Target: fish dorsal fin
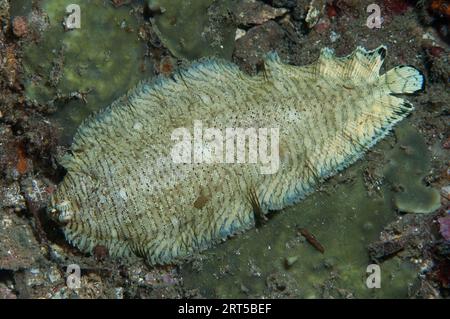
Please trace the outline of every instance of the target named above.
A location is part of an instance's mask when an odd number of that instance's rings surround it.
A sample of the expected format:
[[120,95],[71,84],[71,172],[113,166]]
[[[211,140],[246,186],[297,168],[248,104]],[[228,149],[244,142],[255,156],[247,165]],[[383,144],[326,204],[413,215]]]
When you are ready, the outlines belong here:
[[264,56],[264,60],[265,64],[269,66],[269,67],[276,68],[280,66],[280,65],[284,65],[284,64],[281,60],[277,52],[275,51],[270,51]]
[[273,79],[271,80],[280,81],[286,76],[290,74],[296,74],[297,70],[297,66],[290,65],[283,62],[280,57],[276,51],[270,51],[263,56],[264,67],[267,75]]
[[229,81],[241,75],[241,71],[237,65],[227,60],[215,57],[206,57],[198,60],[186,67],[181,67],[175,71],[172,77],[173,81],[169,81],[164,77],[160,79],[159,83],[161,87],[165,88],[165,85],[171,84],[184,86],[186,81],[198,81],[203,82],[207,80],[222,83],[225,81]]
[[[373,50],[367,50],[362,47],[359,47],[349,55],[342,57],[337,57],[332,49],[328,48],[322,49],[318,60],[312,64],[300,67],[305,76],[328,78],[339,80],[343,80],[356,83],[360,83],[362,80],[366,83],[375,83],[379,77],[379,72],[383,63],[387,49],[383,45]],[[265,56],[264,60],[266,71],[275,78],[283,79],[283,77],[291,75],[298,76],[299,67],[283,63],[276,52],[270,52]]]
[[328,48],[322,49],[318,61],[314,63],[310,66],[314,71],[317,76],[351,80],[357,83],[362,79],[366,83],[373,83],[378,79],[380,69],[383,63],[387,50],[385,46],[380,46],[377,48],[369,51],[361,47],[359,47],[349,55],[344,57],[336,57],[333,50]]

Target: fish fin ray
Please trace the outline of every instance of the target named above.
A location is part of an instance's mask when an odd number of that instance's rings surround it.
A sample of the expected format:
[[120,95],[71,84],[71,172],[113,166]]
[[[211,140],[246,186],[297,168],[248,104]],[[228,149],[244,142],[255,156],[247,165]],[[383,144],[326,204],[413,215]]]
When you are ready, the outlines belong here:
[[373,83],[378,79],[380,70],[386,55],[386,46],[381,46],[373,50],[367,50],[362,47],[359,47],[349,55],[344,57],[336,57],[333,50],[329,48],[322,49],[319,59],[309,67],[313,68],[316,75],[322,77],[328,77],[336,79],[349,80],[360,83],[362,79],[366,83]]
[[389,93],[400,94],[413,94],[420,91],[424,90],[425,80],[424,76],[421,71],[411,66],[407,65],[400,65],[390,70],[381,76],[378,81],[378,86],[383,89]]

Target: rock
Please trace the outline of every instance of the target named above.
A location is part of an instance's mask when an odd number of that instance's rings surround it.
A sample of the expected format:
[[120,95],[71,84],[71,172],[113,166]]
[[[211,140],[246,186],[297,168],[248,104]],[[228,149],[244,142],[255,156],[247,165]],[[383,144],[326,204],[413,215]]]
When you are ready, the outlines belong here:
[[446,217],[439,218],[438,221],[440,228],[440,233],[444,238],[445,240],[450,241],[450,216],[446,216]]
[[25,197],[33,202],[37,209],[44,209],[48,203],[51,190],[53,186],[50,181],[36,178],[31,176],[26,178],[22,179],[21,184],[21,188]]
[[229,0],[204,0],[190,1],[168,0],[148,0],[147,2],[151,8],[159,8],[162,14],[156,14],[151,19],[153,29],[160,39],[164,46],[168,48],[173,55],[181,59],[192,60],[207,56],[214,56],[226,59],[230,59],[234,48],[234,38],[236,27],[230,14],[233,10],[234,2]]
[[274,8],[268,5],[258,1],[252,0],[245,0],[238,3],[235,9],[236,23],[240,26],[260,25],[268,21],[276,18],[286,14],[289,10],[282,8]]
[[41,269],[37,268],[30,268],[32,269],[27,269],[24,274],[25,274],[25,283],[27,287],[32,287],[44,285],[46,283],[46,279],[45,272],[41,271]]
[[445,149],[450,149],[450,137],[449,137],[442,143],[442,147]]
[[236,31],[235,41],[236,40],[237,40],[243,37],[244,35],[245,37],[246,32],[245,30],[238,28]]
[[428,53],[434,57],[439,58],[445,51],[442,47],[436,46],[430,46],[428,49]]
[[334,268],[335,267],[337,263],[336,259],[332,258],[334,257],[328,257],[330,258],[326,258],[323,262],[323,267],[326,269],[330,269],[330,270]]
[[0,0],[0,16],[1,20],[5,20],[9,19],[10,4],[8,3],[11,1],[5,0]]
[[19,184],[15,182],[6,187],[2,187],[0,194],[0,199],[1,207],[6,208],[13,208],[21,210],[26,208],[26,205],[24,197],[22,196]]
[[370,257],[374,261],[382,261],[387,259],[393,256],[405,248],[405,244],[403,240],[388,240],[386,241],[381,241],[370,244],[368,248]]
[[0,211],[0,269],[11,270],[16,270],[33,267],[37,264],[37,262],[43,259],[41,248],[35,237],[33,232],[27,220],[25,220],[17,216],[12,209],[7,211],[9,212]]
[[250,259],[249,262],[249,273],[254,277],[261,277],[262,273],[261,268],[255,264],[254,260],[252,259]]
[[[430,78],[434,81],[439,81],[443,83],[447,84],[449,80],[450,68],[449,59],[450,61],[450,55],[448,49],[443,51],[442,52],[441,48],[433,45],[426,51],[428,56],[430,67]],[[444,145],[445,149],[445,143]]]
[[49,253],[52,260],[59,262],[61,262],[65,260],[65,254],[64,249],[60,246],[56,244],[51,244],[49,247]]
[[131,3],[131,0],[112,0],[113,5],[116,7],[120,7]]
[[340,34],[337,33],[333,31],[331,31],[330,34],[330,40],[333,44],[335,42],[341,37]]
[[247,34],[236,41],[236,48],[234,54],[235,61],[247,72],[256,72],[256,67],[261,61],[265,54],[269,52],[280,48],[285,34],[283,29],[275,22],[271,20],[261,25],[252,28],[246,33]]
[[317,24],[315,24],[313,30],[318,33],[318,34],[323,35],[327,34],[329,29],[330,29],[331,24],[330,20],[326,17],[319,19],[319,20]]
[[290,257],[286,257],[285,260],[285,267],[288,268],[292,267],[298,260],[298,257],[296,256],[292,256]]
[[322,0],[311,0],[310,4],[309,5],[309,9],[306,16],[305,20],[309,28],[313,28],[317,23],[319,20],[323,15],[325,7],[325,2]]
[[408,10],[409,6],[407,1],[403,0],[384,0],[383,3],[385,9],[388,14],[395,15],[399,15],[403,14]]
[[441,188],[441,196],[448,200],[450,200],[450,185],[448,185]]
[[12,23],[14,35],[20,38],[26,36],[28,32],[28,22],[26,17],[20,16],[16,16],[18,17],[15,17]]
[[98,261],[104,261],[109,255],[109,253],[108,248],[102,245],[96,245],[93,250],[93,254],[95,259]]
[[115,288],[115,291],[114,295],[116,299],[124,299],[124,288],[122,287],[119,287]]
[[[173,72],[175,68],[176,64],[176,60],[169,56],[165,56],[163,57],[162,57],[158,64],[155,66],[157,71],[159,74],[163,74],[165,76],[170,76]],[[136,127],[136,129],[140,129],[138,128]]]
[[56,266],[51,266],[49,270],[47,272],[47,277],[51,284],[53,284],[64,281],[63,280],[63,276],[62,278],[61,273],[59,270]]
[[295,8],[297,5],[299,1],[297,0],[263,0],[271,6],[279,8]]
[[90,273],[86,275],[81,277],[81,289],[77,293],[81,299],[96,299],[100,298],[103,294],[106,287],[102,279],[98,274],[94,273]]
[[370,259],[376,263],[383,262],[383,265],[386,266],[386,260],[390,258],[389,262],[396,260],[405,260],[420,267],[420,269],[426,269],[434,263],[430,258],[438,251],[431,246],[436,242],[435,227],[434,221],[435,219],[434,215],[418,214],[407,214],[401,216],[394,222],[385,227],[380,236],[380,240],[369,245],[368,248]]
[[267,297],[272,298],[290,298],[294,297],[294,298],[299,296],[299,288],[298,290],[299,285],[297,281],[293,277],[293,276],[288,273],[282,272],[277,272],[267,276],[266,281],[266,285]]
[[438,244],[437,249],[437,253],[435,257],[433,271],[431,275],[434,279],[442,288],[449,289],[450,287],[450,258],[449,260],[450,252],[450,242],[447,242]]
[[435,286],[434,288],[433,283],[428,280],[424,279],[421,279],[417,286],[418,287],[412,287],[415,288],[411,291],[410,296],[411,298],[426,299],[441,299],[439,291]]
[[17,299],[17,297],[11,289],[4,284],[2,283],[0,283],[0,299]]
[[[5,125],[1,124],[0,127],[0,170],[2,173],[2,177],[0,180],[0,185],[4,183],[6,185],[2,185],[2,191],[0,191],[0,207],[9,206],[4,203],[6,194],[17,191],[12,189],[8,190],[4,189],[11,186],[11,182],[18,180],[19,174],[16,169],[17,157],[17,147],[15,141],[16,139],[14,135],[10,126]],[[18,183],[17,186],[11,188],[18,188]],[[0,57],[1,59],[1,52]]]

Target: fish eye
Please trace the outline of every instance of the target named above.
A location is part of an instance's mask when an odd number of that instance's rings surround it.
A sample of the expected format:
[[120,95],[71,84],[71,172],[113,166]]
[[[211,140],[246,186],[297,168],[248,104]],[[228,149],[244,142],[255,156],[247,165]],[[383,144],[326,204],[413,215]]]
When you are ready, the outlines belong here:
[[71,205],[69,201],[65,200],[60,202],[56,203],[48,209],[48,210],[50,217],[60,222],[66,223],[67,222],[71,219],[72,219],[74,213],[71,209]]
[[60,211],[55,207],[53,206],[51,206],[47,208],[47,212],[51,219],[58,220],[59,218]]

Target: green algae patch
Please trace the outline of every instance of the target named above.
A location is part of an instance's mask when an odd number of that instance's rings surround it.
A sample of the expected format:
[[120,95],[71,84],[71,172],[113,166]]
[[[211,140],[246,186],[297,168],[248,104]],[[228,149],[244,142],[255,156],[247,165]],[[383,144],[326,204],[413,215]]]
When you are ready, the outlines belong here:
[[12,16],[28,15],[31,11],[32,9],[32,1],[10,1],[10,11]]
[[160,12],[154,16],[152,20],[155,31],[158,35],[163,43],[171,52],[174,56],[189,60],[193,60],[207,56],[214,56],[224,58],[230,60],[234,47],[235,41],[236,27],[232,21],[230,14],[235,2],[234,0],[224,0],[226,1],[212,0],[149,0],[148,3],[151,9]]
[[69,140],[76,128],[87,115],[106,106],[132,88],[142,79],[150,77],[150,66],[145,73],[141,69],[145,62],[143,57],[145,53],[145,43],[138,38],[139,21],[132,13],[132,7],[115,8],[108,2],[98,0],[84,1],[79,4],[81,12],[81,28],[69,31],[65,31],[62,23],[66,14],[66,7],[74,1],[68,0],[50,0],[42,2],[42,9],[48,16],[50,24],[38,43],[29,45],[25,51],[26,85],[26,95],[31,100],[35,100],[41,103],[53,103],[58,109],[54,117],[64,128],[64,135]]
[[396,192],[393,200],[396,207],[399,211],[409,213],[431,213],[440,207],[440,195],[438,190],[426,186],[423,181],[425,176],[427,175],[431,167],[427,146],[423,138],[417,130],[410,126],[406,126],[397,132],[397,137],[401,142],[397,144],[388,157],[390,162],[385,171],[385,178],[389,181]]

